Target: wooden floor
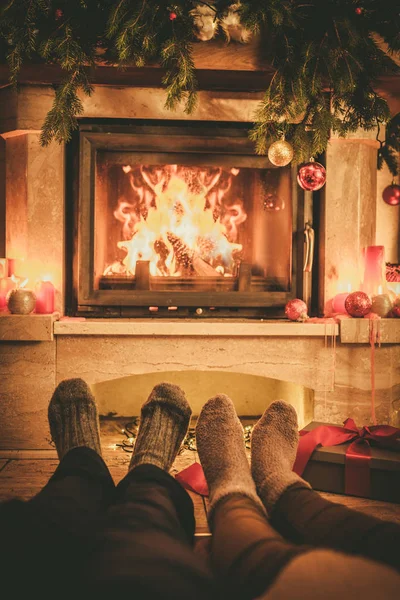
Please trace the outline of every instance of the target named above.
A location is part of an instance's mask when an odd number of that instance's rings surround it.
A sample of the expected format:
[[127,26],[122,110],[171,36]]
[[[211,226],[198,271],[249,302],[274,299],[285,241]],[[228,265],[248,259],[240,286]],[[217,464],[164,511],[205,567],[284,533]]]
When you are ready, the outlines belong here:
[[[0,501],[16,497],[28,499],[34,496],[47,482],[58,465],[57,453],[49,444],[49,450],[0,450]],[[121,431],[125,424],[119,420],[102,420],[101,426],[103,457],[110,470],[116,484],[126,475],[131,456],[128,437]],[[326,498],[380,518],[400,523],[400,505],[365,499],[325,493],[320,493]],[[209,536],[207,521],[207,501],[197,494],[190,493],[195,506],[196,528],[197,537]],[[177,458],[170,473],[174,475],[197,460],[197,452],[186,449]],[[129,444],[125,450],[120,445],[125,443]]]

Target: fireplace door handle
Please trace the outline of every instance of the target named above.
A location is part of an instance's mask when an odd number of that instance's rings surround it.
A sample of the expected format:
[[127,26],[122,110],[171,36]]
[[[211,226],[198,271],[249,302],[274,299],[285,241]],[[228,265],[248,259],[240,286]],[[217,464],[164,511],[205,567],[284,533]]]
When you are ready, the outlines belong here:
[[310,272],[312,271],[314,251],[314,230],[308,222],[305,225],[304,233],[305,237],[305,244],[306,244],[304,261],[303,272]]

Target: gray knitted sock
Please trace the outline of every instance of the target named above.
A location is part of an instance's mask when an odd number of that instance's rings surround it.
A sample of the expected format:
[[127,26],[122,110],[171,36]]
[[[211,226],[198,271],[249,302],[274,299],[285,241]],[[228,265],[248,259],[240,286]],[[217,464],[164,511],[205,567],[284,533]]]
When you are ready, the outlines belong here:
[[80,378],[62,380],[56,388],[48,406],[48,418],[51,436],[56,448],[60,461],[66,453],[73,448],[83,446],[91,448],[101,455],[100,432],[99,421],[96,403],[88,385]]
[[169,471],[174,461],[187,432],[192,412],[183,391],[179,386],[167,383],[160,383],[154,387],[147,401],[142,405],[141,416],[138,433],[129,467],[129,471],[141,464],[152,464],[164,470]]
[[232,494],[241,494],[249,497],[265,512],[262,504],[257,494],[254,482],[251,475],[248,459],[246,455],[243,427],[238,417],[232,400],[226,394],[219,394],[206,402],[201,411],[196,425],[196,442],[197,448],[209,490],[210,511],[208,517],[211,522],[215,507],[222,498]]
[[297,413],[291,405],[281,400],[272,403],[266,410],[253,429],[251,437],[251,466],[253,478],[256,484],[258,492],[266,508],[270,512],[281,495],[289,486],[297,482],[303,482],[305,487],[312,487],[292,471],[296,456],[299,436],[298,431]]

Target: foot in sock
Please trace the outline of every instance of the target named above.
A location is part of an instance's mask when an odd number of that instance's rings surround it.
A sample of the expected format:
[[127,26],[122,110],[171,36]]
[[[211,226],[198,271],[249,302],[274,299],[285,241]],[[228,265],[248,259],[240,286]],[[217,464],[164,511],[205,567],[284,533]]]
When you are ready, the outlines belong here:
[[289,404],[281,400],[272,403],[266,410],[253,429],[251,437],[251,467],[253,478],[256,484],[257,490],[268,512],[271,512],[276,502],[284,491],[290,486],[297,482],[303,482],[305,487],[311,487],[305,481],[292,471],[296,456],[299,438],[297,416],[295,409]]
[[98,413],[95,400],[86,382],[79,378],[65,379],[57,385],[49,404],[48,411],[48,418],[51,436],[56,448],[60,461],[66,453],[73,448],[85,446],[91,448],[101,455],[100,432]]
[[243,427],[238,417],[232,400],[224,394],[220,394],[207,401],[200,413],[196,428],[196,442],[197,448],[209,490],[209,499],[210,505],[209,520],[212,520],[212,514],[219,500],[231,494],[241,494],[251,498],[264,513],[264,509],[257,494],[254,482],[251,475],[248,459],[246,455]]
[[154,387],[148,399],[142,406],[138,433],[129,467],[129,471],[142,464],[152,464],[168,472],[174,461],[188,430],[192,411],[183,391],[179,386],[167,383],[160,383]]

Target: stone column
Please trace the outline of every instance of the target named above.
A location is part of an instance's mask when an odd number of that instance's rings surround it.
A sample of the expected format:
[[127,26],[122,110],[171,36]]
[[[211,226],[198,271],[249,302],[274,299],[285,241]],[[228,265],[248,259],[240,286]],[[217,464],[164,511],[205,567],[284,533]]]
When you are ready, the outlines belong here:
[[363,247],[375,244],[376,234],[377,159],[377,149],[379,145],[375,138],[376,132],[359,131],[346,138],[332,137],[329,143],[326,156],[327,179],[323,196],[324,205],[322,213],[321,226],[322,255],[326,264],[320,266],[322,284],[321,288],[320,311],[329,314],[329,302],[338,292],[346,292],[351,285],[351,292],[359,288],[361,273],[361,255]]
[[54,142],[47,147],[40,146],[40,132],[15,131],[1,134],[5,140],[6,172],[6,257],[21,259],[18,263],[18,275],[29,277],[28,287],[34,286],[36,279],[49,278],[56,287],[56,310],[63,312],[64,302],[64,146]]

